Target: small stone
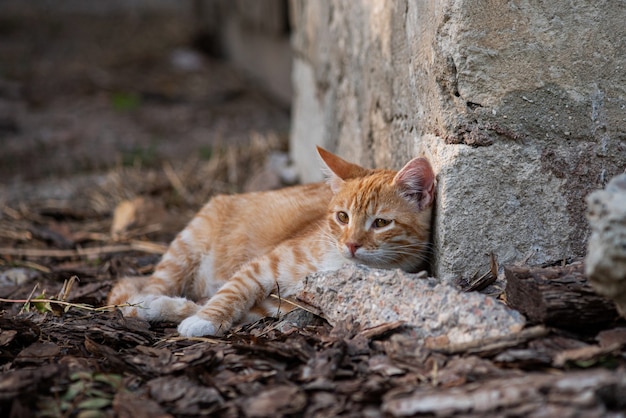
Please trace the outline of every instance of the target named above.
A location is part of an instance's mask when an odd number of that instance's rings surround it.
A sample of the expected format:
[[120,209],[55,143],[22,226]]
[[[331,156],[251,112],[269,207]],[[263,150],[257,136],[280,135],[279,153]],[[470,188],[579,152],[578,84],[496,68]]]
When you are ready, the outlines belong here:
[[172,67],[178,71],[185,72],[194,72],[199,71],[203,69],[204,65],[203,57],[197,52],[191,49],[185,48],[179,48],[174,50],[171,54],[170,59]]
[[27,283],[37,277],[40,274],[36,271],[31,269],[23,268],[11,268],[7,270],[0,273],[0,286],[18,286]]
[[335,272],[320,272],[309,276],[305,282],[300,298],[321,310],[328,321],[333,325],[348,318],[358,322],[364,329],[399,320],[404,321],[412,333],[421,339],[446,336],[450,343],[464,343],[485,338],[505,336],[520,331],[525,324],[525,319],[519,312],[512,310],[492,297],[477,293],[464,293],[451,285],[432,278],[423,278],[419,275],[406,273],[399,270],[381,270],[353,264],[349,264]]

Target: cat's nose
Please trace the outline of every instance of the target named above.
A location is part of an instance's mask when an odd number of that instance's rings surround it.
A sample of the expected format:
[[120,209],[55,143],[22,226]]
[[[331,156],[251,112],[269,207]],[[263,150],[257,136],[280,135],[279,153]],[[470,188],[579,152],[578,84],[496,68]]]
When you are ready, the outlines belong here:
[[345,244],[348,248],[352,256],[354,257],[357,249],[361,247],[361,245],[356,243],[350,242]]

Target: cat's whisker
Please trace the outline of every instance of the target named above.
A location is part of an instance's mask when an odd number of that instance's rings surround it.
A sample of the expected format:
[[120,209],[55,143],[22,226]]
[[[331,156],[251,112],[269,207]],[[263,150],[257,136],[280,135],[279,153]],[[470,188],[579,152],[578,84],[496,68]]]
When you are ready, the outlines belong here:
[[330,233],[326,232],[324,234],[319,236],[316,240],[316,242],[324,244],[329,244],[332,248],[336,247],[338,242],[336,237],[332,236]]
[[385,251],[383,252],[369,255],[368,261],[373,264],[388,266],[398,263],[407,262],[413,259],[413,264],[423,263],[428,261],[428,257],[424,253],[420,252],[398,251]]

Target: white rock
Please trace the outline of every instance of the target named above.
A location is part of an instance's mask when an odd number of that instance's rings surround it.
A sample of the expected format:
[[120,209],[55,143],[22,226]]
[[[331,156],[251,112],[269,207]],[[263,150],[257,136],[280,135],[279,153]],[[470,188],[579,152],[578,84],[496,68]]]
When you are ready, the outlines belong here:
[[517,332],[525,326],[525,318],[518,312],[510,309],[494,298],[478,293],[468,293],[462,292],[451,285],[422,275],[405,273],[399,270],[380,270],[352,264],[348,264],[338,271],[317,273],[307,278],[300,298],[321,310],[328,321],[333,325],[339,321],[348,320],[358,321],[365,328],[400,320],[405,321],[417,338],[434,337],[445,335],[451,343],[468,342],[485,338],[502,336]]
[[184,72],[191,72],[198,71],[204,68],[204,64],[203,57],[197,52],[193,50],[186,48],[179,48],[172,51],[170,58],[172,67],[179,71]]
[[0,286],[19,286],[27,283],[37,277],[40,274],[36,271],[31,269],[23,268],[11,268],[0,273]]
[[604,190],[597,191],[587,196],[588,210],[587,216],[592,230],[588,245],[588,252],[586,258],[586,272],[593,287],[597,292],[614,300],[621,315],[626,317],[626,173],[612,179]]

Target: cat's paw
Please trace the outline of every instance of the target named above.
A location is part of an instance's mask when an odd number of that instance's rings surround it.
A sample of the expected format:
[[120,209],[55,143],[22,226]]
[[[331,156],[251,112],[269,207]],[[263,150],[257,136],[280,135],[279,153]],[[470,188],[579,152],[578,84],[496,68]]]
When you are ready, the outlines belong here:
[[169,321],[178,322],[185,318],[195,314],[201,307],[192,301],[181,297],[173,297],[161,295],[152,295],[144,294],[135,296],[128,302],[132,310],[130,314],[123,313],[127,316],[136,316],[151,322],[162,321]]
[[123,308],[123,313],[127,316],[135,316],[150,321],[154,321],[160,319],[161,308],[163,296],[143,294],[141,295],[137,295],[131,298],[128,302],[130,306]]
[[180,323],[177,329],[179,334],[184,337],[197,337],[211,335],[218,335],[221,330],[212,322],[208,320],[202,318],[197,315],[194,315],[187,318]]

